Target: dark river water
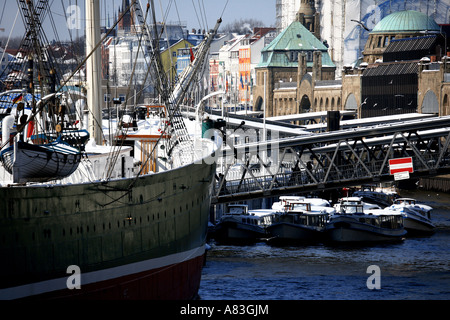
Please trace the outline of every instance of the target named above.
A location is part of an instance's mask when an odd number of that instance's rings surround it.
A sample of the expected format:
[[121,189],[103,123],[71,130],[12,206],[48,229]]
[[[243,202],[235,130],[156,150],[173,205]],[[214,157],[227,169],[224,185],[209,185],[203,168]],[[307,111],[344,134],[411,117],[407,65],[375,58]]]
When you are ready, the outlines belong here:
[[[336,246],[321,244],[275,247],[262,242],[247,246],[218,245],[212,242],[203,272],[199,295],[201,300],[380,300],[450,300],[450,195],[420,191],[410,192],[402,191],[401,196],[414,198],[433,207],[432,217],[437,229],[432,236],[408,238],[399,243],[364,246]],[[368,280],[379,285],[379,289],[375,288],[369,289]],[[367,268],[371,266],[378,268],[377,274]],[[373,275],[380,275],[376,280],[368,279]]]

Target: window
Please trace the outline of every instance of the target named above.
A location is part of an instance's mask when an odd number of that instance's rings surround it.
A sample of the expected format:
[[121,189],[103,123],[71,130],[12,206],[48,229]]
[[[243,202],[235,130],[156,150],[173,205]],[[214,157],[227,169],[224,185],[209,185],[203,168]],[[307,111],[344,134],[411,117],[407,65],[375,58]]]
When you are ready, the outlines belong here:
[[378,37],[378,42],[377,46],[378,48],[382,46],[382,41],[383,37],[379,36],[381,37]]
[[296,51],[291,51],[290,54],[290,62],[298,62],[298,54],[300,54]]

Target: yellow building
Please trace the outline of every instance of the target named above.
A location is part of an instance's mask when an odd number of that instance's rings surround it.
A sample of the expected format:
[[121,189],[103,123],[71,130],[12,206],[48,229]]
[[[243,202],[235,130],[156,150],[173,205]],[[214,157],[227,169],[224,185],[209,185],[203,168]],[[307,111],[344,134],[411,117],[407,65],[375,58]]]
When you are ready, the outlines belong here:
[[189,41],[182,39],[177,42],[168,48],[161,52],[161,57],[163,68],[171,84],[175,84],[177,77],[177,53],[179,49],[182,49],[194,47]]

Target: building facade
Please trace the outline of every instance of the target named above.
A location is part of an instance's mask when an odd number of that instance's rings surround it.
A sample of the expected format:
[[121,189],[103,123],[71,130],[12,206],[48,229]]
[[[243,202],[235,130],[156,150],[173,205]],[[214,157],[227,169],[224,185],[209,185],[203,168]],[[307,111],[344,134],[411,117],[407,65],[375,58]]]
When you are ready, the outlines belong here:
[[[358,0],[336,0],[332,1],[316,0],[314,4],[316,10],[320,15],[320,38],[328,43],[329,47],[329,53],[336,65],[338,70],[342,70],[344,66],[351,65],[356,61],[363,56],[363,52],[370,33],[382,19],[395,12],[407,10],[413,10],[425,14],[430,17],[439,24],[450,24],[449,20],[450,0]],[[279,31],[283,30],[289,26],[289,24],[296,20],[296,16],[302,0],[276,0],[276,7],[277,27]]]
[[[256,68],[256,85],[254,89],[254,111],[265,111],[266,116],[274,116],[304,112],[312,108],[314,100],[313,88],[316,81],[331,81],[335,79],[336,67],[328,53],[328,47],[300,22],[305,15],[300,11],[305,7],[301,7],[298,14],[299,20],[292,23],[284,30],[266,47],[262,51],[261,61]],[[298,97],[289,92],[295,88],[299,82],[303,86]]]
[[[398,12],[386,17],[377,25],[369,36],[370,41],[364,52],[366,61],[360,61],[357,65],[345,66],[336,78],[324,76],[324,62],[320,63],[319,58],[322,52],[316,50],[313,54],[313,63],[310,70],[308,64],[308,55],[304,52],[298,55],[297,76],[295,80],[287,83],[280,80],[286,77],[288,63],[284,68],[257,68],[261,74],[257,79],[259,88],[266,87],[261,96],[266,99],[267,115],[281,115],[317,111],[345,110],[356,111],[359,117],[369,117],[391,115],[406,113],[426,113],[448,115],[450,110],[450,77],[445,36],[437,30],[437,23],[430,18],[425,18],[421,12]],[[410,27],[411,23],[415,26],[415,31]],[[373,42],[378,44],[373,48]],[[294,34],[291,40],[296,38]]]

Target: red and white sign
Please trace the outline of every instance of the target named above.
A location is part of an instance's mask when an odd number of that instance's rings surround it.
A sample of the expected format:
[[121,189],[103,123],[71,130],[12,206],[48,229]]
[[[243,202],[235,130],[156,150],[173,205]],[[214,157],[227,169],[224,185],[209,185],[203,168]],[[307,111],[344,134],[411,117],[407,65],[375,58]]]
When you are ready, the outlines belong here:
[[389,160],[390,174],[393,175],[397,173],[404,172],[413,173],[414,171],[413,166],[413,162],[411,157],[407,158],[403,158],[393,159]]

